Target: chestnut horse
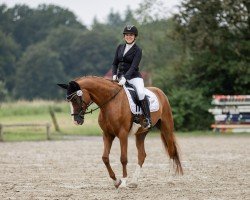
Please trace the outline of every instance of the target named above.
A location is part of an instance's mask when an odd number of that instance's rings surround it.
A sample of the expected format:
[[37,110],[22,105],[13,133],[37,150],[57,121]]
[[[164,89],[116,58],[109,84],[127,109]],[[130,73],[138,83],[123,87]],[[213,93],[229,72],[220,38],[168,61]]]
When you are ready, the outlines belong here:
[[[103,133],[104,150],[102,159],[108,171],[109,175],[113,180],[116,188],[120,186],[126,186],[127,170],[127,156],[128,138],[130,130],[132,126],[133,118],[124,89],[115,82],[104,78],[88,76],[86,77],[82,77],[70,82],[69,84],[57,84],[61,87],[67,90],[67,99],[72,105],[72,114],[74,117],[74,123],[78,125],[82,125],[84,121],[84,115],[89,105],[94,102],[99,106],[100,112],[98,121]],[[175,137],[173,132],[174,126],[171,108],[168,100],[164,93],[159,89],[155,87],[149,87],[148,89],[155,93],[159,101],[159,110],[151,113],[152,125],[157,127],[161,133],[161,138],[167,153],[174,162],[176,166],[176,172],[182,174],[183,172],[180,160]],[[137,187],[140,171],[146,157],[144,142],[146,136],[149,130],[140,127],[135,135],[136,141],[136,146],[138,150],[138,165],[133,176],[132,182],[128,185],[132,187]],[[123,178],[118,179],[111,167],[109,160],[109,156],[112,144],[115,137],[118,137],[120,142],[121,152],[120,160],[123,168]]]

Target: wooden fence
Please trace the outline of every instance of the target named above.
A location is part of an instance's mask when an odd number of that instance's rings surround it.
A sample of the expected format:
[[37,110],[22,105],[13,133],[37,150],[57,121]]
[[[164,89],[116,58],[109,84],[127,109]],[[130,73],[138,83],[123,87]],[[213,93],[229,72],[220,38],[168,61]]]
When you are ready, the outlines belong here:
[[51,127],[50,123],[41,124],[29,123],[21,123],[17,124],[0,124],[0,141],[4,141],[3,134],[4,128],[13,127],[36,127],[41,126],[46,128],[46,135],[48,140],[52,139],[51,138],[50,131],[50,127]]

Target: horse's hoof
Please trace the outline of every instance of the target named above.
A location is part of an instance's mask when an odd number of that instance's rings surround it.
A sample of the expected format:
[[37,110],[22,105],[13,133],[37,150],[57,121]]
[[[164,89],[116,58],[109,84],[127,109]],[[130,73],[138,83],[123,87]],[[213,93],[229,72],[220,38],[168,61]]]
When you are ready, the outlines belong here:
[[128,184],[128,187],[131,188],[137,188],[138,186],[138,184],[133,182],[132,182]]
[[114,184],[115,187],[118,188],[119,188],[120,184],[121,186],[122,181],[121,180],[117,181],[117,179]]

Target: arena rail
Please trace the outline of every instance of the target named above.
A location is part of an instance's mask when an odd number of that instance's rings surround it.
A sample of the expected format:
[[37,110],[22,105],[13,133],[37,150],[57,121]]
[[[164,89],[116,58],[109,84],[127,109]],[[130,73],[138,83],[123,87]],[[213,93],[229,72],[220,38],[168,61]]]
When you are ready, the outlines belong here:
[[13,127],[23,127],[28,126],[31,127],[29,126],[33,127],[31,126],[35,127],[39,126],[46,127],[46,132],[47,140],[50,140],[51,139],[50,130],[51,124],[49,123],[40,124],[36,123],[19,123],[15,124],[0,124],[0,141],[4,142],[2,141],[4,141],[3,134],[3,130],[4,128]]

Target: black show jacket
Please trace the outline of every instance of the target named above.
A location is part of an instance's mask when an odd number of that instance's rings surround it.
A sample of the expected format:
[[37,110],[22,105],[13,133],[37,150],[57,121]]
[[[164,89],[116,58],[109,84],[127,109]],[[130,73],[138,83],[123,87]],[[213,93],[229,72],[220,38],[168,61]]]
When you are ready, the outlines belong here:
[[135,44],[132,46],[124,56],[123,55],[126,45],[127,44],[121,44],[117,47],[116,51],[112,66],[113,66],[113,71],[112,69],[113,75],[118,75],[118,77],[122,76],[122,75],[128,80],[135,78],[142,77],[139,71],[139,64],[141,60],[142,54],[142,50]]

